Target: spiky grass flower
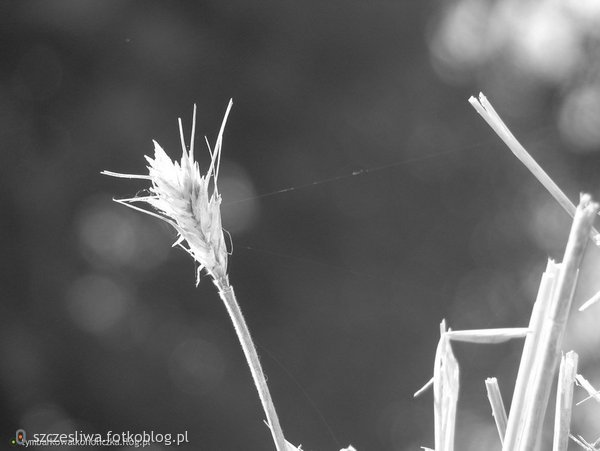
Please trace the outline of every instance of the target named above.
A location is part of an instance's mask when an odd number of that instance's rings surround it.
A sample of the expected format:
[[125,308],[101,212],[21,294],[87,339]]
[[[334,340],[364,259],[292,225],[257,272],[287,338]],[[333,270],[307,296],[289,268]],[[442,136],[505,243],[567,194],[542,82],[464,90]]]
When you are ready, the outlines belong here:
[[[198,163],[194,159],[194,142],[196,109],[194,105],[192,132],[189,151],[186,147],[181,120],[179,120],[182,149],[182,156],[180,162],[172,161],[159,144],[154,140],[154,158],[147,156],[149,175],[134,175],[103,171],[102,174],[124,178],[151,180],[152,185],[148,195],[116,200],[117,202],[161,219],[173,226],[179,235],[175,244],[186,250],[198,263],[197,283],[200,279],[201,272],[204,268],[216,281],[227,276],[227,250],[222,226],[220,209],[221,199],[217,185],[224,128],[232,105],[232,100],[228,105],[214,149],[207,143],[211,158],[210,166],[205,175],[201,174]],[[139,202],[151,206],[152,211],[137,206]]]
[[[147,195],[117,200],[121,204],[159,218],[172,225],[178,233],[178,239],[174,243],[187,251],[198,264],[197,284],[203,269],[212,277],[232,321],[255,383],[277,451],[284,451],[290,448],[286,443],[256,350],[227,274],[227,263],[228,255],[222,226],[220,209],[221,199],[217,186],[224,129],[232,104],[230,100],[213,150],[206,140],[211,157],[211,163],[205,175],[201,174],[198,163],[194,159],[194,143],[196,111],[195,105],[189,151],[186,148],[181,119],[179,123],[182,151],[181,162],[172,161],[158,143],[154,140],[154,158],[147,157],[149,175],[135,175],[104,171],[103,174],[116,177],[149,180],[152,184]],[[148,209],[137,206],[138,202],[152,207]]]

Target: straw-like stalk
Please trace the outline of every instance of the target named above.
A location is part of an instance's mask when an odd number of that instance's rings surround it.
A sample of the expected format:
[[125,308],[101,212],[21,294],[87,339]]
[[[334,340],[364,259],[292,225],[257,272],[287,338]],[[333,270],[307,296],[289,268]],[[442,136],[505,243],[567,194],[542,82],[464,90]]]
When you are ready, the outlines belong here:
[[[420,396],[424,391],[433,385],[434,400],[435,451],[453,451],[454,445],[457,400],[459,392],[459,377],[460,371],[458,363],[452,351],[451,342],[456,341],[480,344],[490,344],[501,343],[512,339],[526,337],[531,331],[526,328],[506,328],[462,330],[458,331],[446,330],[446,323],[444,319],[440,325],[440,338],[436,351],[434,367],[434,376],[422,388],[415,392],[414,397]],[[503,436],[506,425],[506,415],[498,388],[497,395],[491,400],[493,409],[498,408],[497,418],[503,422],[501,436]],[[421,448],[427,451],[432,449],[423,447]]]
[[456,411],[459,389],[459,367],[451,347],[450,341],[447,335],[446,323],[444,319],[440,325],[440,338],[437,349],[435,359],[433,383],[434,397],[435,451],[454,451],[454,446]]
[[533,332],[526,337],[510,408],[506,432],[504,436],[503,451],[513,451],[521,434],[523,423],[522,419],[524,414],[527,396],[527,390],[531,380],[532,368],[535,356],[535,351],[540,336],[539,332],[540,326],[549,307],[556,282],[560,265],[556,263],[552,260],[548,260],[546,270],[542,276],[536,300],[534,304],[529,324],[529,328]]
[[542,319],[539,340],[536,344],[534,355],[534,360],[531,370],[530,383],[527,389],[527,401],[523,416],[523,430],[521,438],[514,448],[503,447],[506,451],[530,451],[534,449],[542,427],[557,364],[561,351],[562,342],[570,311],[580,265],[592,228],[593,221],[598,211],[599,205],[592,202],[590,196],[583,194],[576,211],[572,227],[557,281],[554,294],[546,316]]
[[[509,416],[507,420],[496,379],[487,379],[486,386],[502,445],[503,451],[533,451],[539,443],[548,402],[576,285],[579,269],[590,235],[593,221],[600,207],[586,194],[582,194],[574,218],[562,263],[557,264],[549,260],[541,281],[528,328],[485,329],[458,331],[448,331],[444,320],[440,326],[440,338],[436,352],[433,379],[414,395],[417,396],[433,384],[434,395],[435,451],[452,451],[454,446],[456,404],[459,388],[459,368],[450,344],[452,340],[480,343],[497,343],[513,338],[526,337]],[[574,371],[566,368],[561,371],[561,386],[558,397],[557,430],[555,440],[555,451],[566,451],[564,443],[569,435],[570,407],[572,396],[572,382],[570,395],[567,381],[572,381]],[[600,395],[578,375],[577,379],[591,395],[600,399]],[[568,353],[569,366],[576,366],[576,354]]]
[[[470,97],[469,102],[497,134],[505,143],[513,153],[530,171],[558,202],[571,217],[574,217],[576,209],[573,203],[526,150],[507,127],[486,97],[481,92],[478,99]],[[592,227],[590,235],[596,245],[600,246],[600,233]]]
[[257,352],[241,310],[237,301],[233,288],[230,284],[228,278],[225,277],[220,279],[214,279],[214,283],[218,289],[220,297],[224,303],[233,325],[241,345],[252,375],[264,411],[267,418],[267,422],[278,451],[285,451],[287,447],[275,408],[271,397]]
[[498,383],[497,378],[486,378],[485,383],[488,397],[501,442],[502,444],[504,441],[504,437],[506,433],[507,420],[507,416]]
[[573,351],[571,351],[561,358],[557,391],[554,432],[553,451],[567,451],[570,431],[570,427],[573,399],[573,391],[578,362],[578,355]]
[[[531,451],[539,440],[552,384],[575,288],[580,263],[589,237],[600,247],[600,234],[593,226],[593,220],[598,211],[598,205],[592,203],[590,196],[582,195],[577,208],[556,184],[517,140],[484,95],[481,92],[478,99],[471,97],[469,102],[516,156],[574,219],[563,262],[560,266],[549,263],[547,271],[544,275],[530,321],[530,328],[533,332],[526,340],[511,405],[503,451]],[[582,310],[597,301],[594,297],[582,306]]]

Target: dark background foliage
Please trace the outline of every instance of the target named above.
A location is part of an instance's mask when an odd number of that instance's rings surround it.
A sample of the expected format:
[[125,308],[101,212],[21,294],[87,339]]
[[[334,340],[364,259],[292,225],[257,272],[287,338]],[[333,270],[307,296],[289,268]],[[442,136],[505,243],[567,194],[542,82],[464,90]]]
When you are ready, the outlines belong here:
[[[546,257],[561,258],[570,220],[468,106],[467,97],[483,89],[519,138],[573,200],[583,188],[598,196],[598,118],[594,34],[581,49],[591,53],[565,72],[559,47],[551,46],[558,57],[536,72],[513,55],[529,43],[496,43],[481,26],[482,20],[499,20],[490,3],[402,1],[57,1],[0,1],[0,238],[2,251],[0,321],[0,420],[3,448],[20,426],[30,432],[188,431],[192,450],[273,449],[256,392],[226,313],[208,277],[195,289],[194,262],[182,251],[169,248],[176,235],[167,225],[111,202],[112,196],[129,196],[146,187],[143,183],[100,176],[101,169],[143,174],[154,138],[176,159],[180,151],[176,117],[182,117],[188,137],[193,103],[198,103],[197,130],[213,143],[229,98],[235,99],[224,140],[221,184],[224,224],[234,239],[229,274],[256,340],[287,439],[307,450],[336,450],[351,443],[360,450],[412,450],[433,445],[432,393],[414,401],[411,394],[431,377],[439,322],[445,317],[454,329],[525,326]],[[457,439],[459,449],[499,448],[485,394],[483,378],[497,375],[508,405],[518,362],[519,342],[487,348],[465,345],[455,347],[462,370]],[[569,342],[578,349],[591,377],[598,368],[597,333],[580,321]],[[598,250],[589,251],[576,304],[600,289],[597,279]],[[579,431],[599,432],[590,419]],[[204,168],[209,155],[197,150]],[[596,410],[586,416],[600,424]],[[597,309],[586,321],[597,322]],[[205,149],[199,135],[195,147]]]

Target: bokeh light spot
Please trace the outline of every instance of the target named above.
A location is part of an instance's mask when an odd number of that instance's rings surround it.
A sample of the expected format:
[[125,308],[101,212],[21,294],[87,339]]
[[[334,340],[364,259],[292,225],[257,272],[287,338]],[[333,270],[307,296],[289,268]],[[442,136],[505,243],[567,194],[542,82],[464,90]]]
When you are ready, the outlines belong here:
[[67,415],[62,407],[54,404],[40,403],[26,410],[22,418],[20,423],[26,431],[30,431],[38,433],[71,433],[75,431],[75,424]]
[[543,79],[558,82],[567,78],[576,68],[582,56],[579,44],[579,35],[575,25],[561,10],[547,2],[534,8],[528,9],[518,20],[512,38],[518,40],[513,47],[521,65],[534,73]]
[[558,256],[562,255],[568,233],[570,220],[569,216],[562,209],[553,198],[548,197],[536,203],[535,202],[531,220],[528,223],[528,233],[534,240],[540,249],[543,249],[551,255]]
[[22,56],[15,74],[15,83],[21,87],[25,88],[26,92],[35,100],[43,100],[52,96],[59,88],[62,80],[63,72],[62,66],[56,53],[52,48],[43,45],[39,45],[32,48]]
[[169,359],[169,373],[174,384],[182,391],[189,394],[196,395],[202,394],[216,387],[220,382],[223,376],[225,368],[225,364],[223,356],[220,350],[215,344],[199,338],[184,340],[175,347]]
[[571,91],[565,100],[561,108],[559,116],[559,128],[563,136],[568,142],[574,146],[570,149],[580,152],[591,152],[600,150],[600,84],[594,84],[581,87]]
[[44,356],[34,330],[17,321],[13,324],[2,323],[0,329],[0,358],[3,364],[0,368],[0,382],[8,388],[8,392],[18,402],[25,402],[38,395],[42,384],[41,379],[45,373]]
[[79,239],[81,252],[87,260],[95,266],[100,267],[106,266],[117,267],[127,266],[145,270],[156,267],[166,259],[171,246],[168,239],[160,230],[160,225],[156,219],[143,217],[140,213],[132,212],[107,200],[111,198],[107,195],[103,201],[90,201],[90,205],[80,213],[76,226]]
[[133,302],[131,297],[125,289],[109,278],[98,275],[87,275],[75,281],[69,288],[66,298],[66,308],[72,320],[78,327],[87,332],[101,335],[124,318]]
[[434,67],[442,78],[450,81],[457,76],[461,77],[466,74],[474,67],[482,63],[487,57],[489,49],[485,38],[486,34],[487,20],[489,16],[489,5],[485,2],[474,0],[467,0],[454,3],[449,6],[429,40],[429,45]]
[[218,181],[219,189],[223,199],[222,210],[222,220],[224,228],[233,234],[242,233],[250,228],[257,220],[259,213],[258,203],[254,186],[246,171],[240,166],[228,160],[226,166],[224,163],[224,173],[220,176]]
[[455,323],[458,328],[463,327],[468,328],[475,324],[479,327],[501,327],[508,322],[514,310],[514,305],[517,300],[514,291],[514,283],[510,274],[505,272],[480,269],[475,269],[463,276],[457,285],[452,317],[456,319]]

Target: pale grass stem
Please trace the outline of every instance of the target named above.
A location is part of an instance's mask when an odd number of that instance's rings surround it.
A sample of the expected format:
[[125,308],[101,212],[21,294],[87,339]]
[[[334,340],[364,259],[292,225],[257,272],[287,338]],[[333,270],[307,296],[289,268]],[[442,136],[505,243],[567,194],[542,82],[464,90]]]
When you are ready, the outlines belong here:
[[516,448],[503,448],[512,451],[532,451],[535,447],[542,427],[557,364],[560,355],[563,338],[566,327],[578,275],[579,269],[592,227],[593,221],[598,211],[599,205],[591,201],[590,195],[583,194],[577,208],[553,295],[547,314],[542,320],[539,331],[540,335],[535,349],[529,387],[527,389],[527,401],[523,418],[523,431],[520,442],[516,444]]
[[440,338],[436,352],[435,358],[433,382],[434,398],[435,451],[454,451],[454,446],[456,412],[459,389],[459,368],[458,363],[453,353],[449,338],[447,336],[446,322],[443,320],[440,325]]
[[[503,446],[503,451],[529,451],[535,448],[540,435],[558,359],[575,287],[580,263],[589,237],[600,247],[600,234],[592,225],[599,206],[593,203],[588,195],[582,195],[577,208],[518,141],[505,124],[485,96],[481,92],[478,99],[471,97],[469,102],[516,156],[574,219],[563,262],[560,266],[549,263],[547,271],[544,275],[528,327],[534,331],[526,340],[511,405],[506,434]],[[583,310],[599,300],[596,296],[581,306]]]
[[500,391],[497,379],[495,377],[491,378],[486,378],[485,383],[488,397],[500,439],[501,443],[503,443],[507,424],[507,416],[506,412]]
[[[415,393],[416,397],[433,384],[434,397],[435,451],[452,451],[454,447],[456,406],[459,389],[459,367],[451,348],[451,341],[463,341],[475,343],[497,343],[513,338],[526,337],[508,419],[495,378],[486,380],[488,395],[504,451],[533,451],[539,445],[545,415],[575,289],[580,266],[599,207],[588,194],[582,194],[572,225],[562,263],[558,264],[550,260],[542,277],[537,297],[534,304],[528,328],[481,329],[458,331],[447,330],[445,320],[440,324],[440,339],[436,350],[433,379]],[[565,437],[569,437],[570,408],[572,397],[572,383],[570,395],[567,380],[573,380],[571,366],[576,367],[576,355],[572,352],[567,355],[568,365],[562,369],[558,398],[557,428],[555,440],[555,451],[567,451],[564,447]],[[600,396],[586,380],[577,375],[578,380],[590,394],[600,400]]]
[[[520,143],[508,128],[502,120],[491,104],[481,92],[478,99],[472,96],[468,99],[470,103],[489,125],[505,143],[513,153],[530,171],[549,192],[572,218],[575,215],[576,207],[558,186],[539,165]],[[600,233],[592,227],[590,235],[596,245],[600,247]]]
[[[458,331],[446,330],[446,323],[444,319],[440,325],[440,337],[436,351],[434,367],[434,376],[420,389],[414,393],[414,397],[419,396],[433,385],[434,400],[435,451],[452,451],[454,447],[455,426],[456,418],[456,410],[459,391],[459,365],[452,351],[451,342],[456,341],[480,344],[490,344],[501,343],[516,338],[523,338],[531,332],[528,328],[506,328],[462,330]],[[431,448],[421,447],[426,451]]]
[[517,375],[515,386],[513,393],[506,431],[503,444],[503,451],[513,451],[521,436],[523,425],[522,419],[525,409],[527,397],[527,389],[530,383],[535,352],[539,338],[539,329],[545,315],[549,308],[557,278],[560,266],[552,260],[548,260],[546,269],[542,276],[536,300],[533,306],[528,329],[534,331],[526,337]]
[[[543,275],[527,328],[488,329],[460,331],[446,330],[445,320],[440,327],[440,338],[436,352],[433,379],[415,393],[416,397],[432,384],[434,392],[435,451],[452,451],[454,446],[456,404],[459,388],[459,368],[450,345],[451,341],[465,341],[475,343],[497,343],[511,338],[526,337],[520,362],[509,414],[507,418],[496,378],[487,378],[486,386],[490,403],[502,445],[502,451],[534,451],[540,446],[544,420],[555,375],[581,263],[590,237],[600,247],[600,235],[592,225],[600,207],[586,194],[581,194],[579,204],[576,208],[566,196],[527,152],[505,125],[486,98],[481,93],[478,100],[472,97],[468,100],[477,111],[523,163],[573,218],[572,224],[562,263],[558,264],[549,259]],[[555,423],[554,451],[566,451],[569,436],[581,444],[582,440],[569,435],[569,426],[571,415],[573,380],[577,364],[577,355],[570,351],[561,366]],[[578,374],[577,379],[595,399],[600,400],[600,394]],[[582,306],[582,310],[600,299],[600,292]]]
[[564,355],[561,359],[557,389],[553,446],[553,451],[568,451],[568,446],[573,400],[573,392],[578,362],[578,356],[573,350]]
[[288,451],[290,447],[284,437],[267,384],[257,352],[253,341],[232,287],[229,283],[228,276],[218,279],[213,279],[232,322],[248,364],[254,382],[275,444],[278,451]]

